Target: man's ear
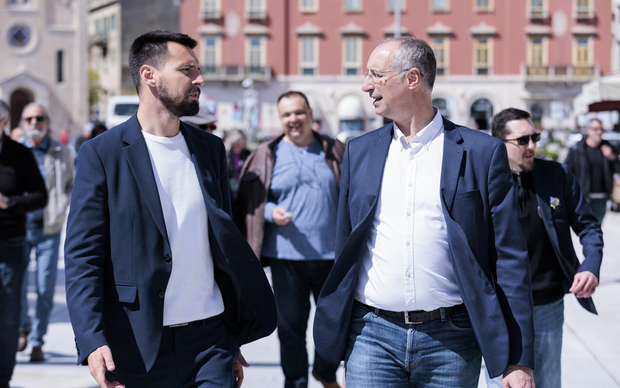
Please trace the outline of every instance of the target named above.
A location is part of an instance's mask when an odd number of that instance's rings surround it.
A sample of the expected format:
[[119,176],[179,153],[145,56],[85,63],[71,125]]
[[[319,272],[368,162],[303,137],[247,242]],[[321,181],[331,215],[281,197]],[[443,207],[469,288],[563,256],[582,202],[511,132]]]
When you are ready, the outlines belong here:
[[140,76],[141,80],[146,86],[151,87],[155,87],[156,85],[154,70],[152,66],[147,65],[143,65],[140,69]]
[[406,75],[407,84],[410,89],[413,89],[417,87],[422,85],[422,78],[421,73],[419,69],[414,67],[409,70]]

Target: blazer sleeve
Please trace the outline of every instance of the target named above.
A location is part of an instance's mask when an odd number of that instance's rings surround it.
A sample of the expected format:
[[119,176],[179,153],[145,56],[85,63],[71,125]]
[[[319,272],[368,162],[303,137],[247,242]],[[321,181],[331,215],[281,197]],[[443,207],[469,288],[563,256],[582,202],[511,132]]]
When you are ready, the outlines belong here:
[[219,175],[220,188],[223,200],[222,208],[231,218],[233,217],[232,210],[232,204],[230,194],[230,188],[228,170],[227,155],[226,150],[224,144],[220,140],[220,155],[221,153]]
[[105,329],[103,321],[103,276],[109,227],[107,194],[105,171],[100,157],[87,141],[81,147],[78,159],[76,175],[67,226],[65,249],[66,294],[69,313],[75,336],[78,353],[78,363],[86,364],[88,355],[97,348],[107,344],[104,333]]
[[570,225],[573,230],[579,237],[583,250],[584,260],[577,272],[589,271],[599,277],[602,260],[604,242],[600,223],[592,213],[587,203],[578,183],[570,169],[567,165],[562,165],[565,174],[563,192]]
[[492,157],[488,179],[489,202],[495,249],[497,256],[496,268],[497,284],[496,290],[504,315],[509,335],[509,365],[520,365],[534,367],[534,337],[533,306],[528,254],[526,245],[522,233],[514,233],[520,230],[516,209],[513,181],[505,147],[502,143],[498,143]]
[[17,195],[9,197],[15,200],[15,204],[9,210],[20,213],[25,213],[39,209],[44,208],[47,203],[48,196],[44,180],[41,175],[35,159],[30,150],[20,147],[21,153],[17,158],[23,161],[22,168],[23,172],[19,178],[23,180],[23,186],[26,192],[21,195]]

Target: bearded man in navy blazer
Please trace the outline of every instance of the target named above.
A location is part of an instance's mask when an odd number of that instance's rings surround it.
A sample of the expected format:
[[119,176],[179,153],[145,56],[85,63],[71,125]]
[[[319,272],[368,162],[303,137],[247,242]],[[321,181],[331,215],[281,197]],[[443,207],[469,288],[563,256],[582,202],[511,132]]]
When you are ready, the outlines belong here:
[[197,42],[183,34],[154,30],[138,37],[130,48],[130,71],[140,99],[138,113],[124,123],[85,143],[80,149],[67,229],[66,262],[67,302],[78,349],[78,363],[87,364],[99,387],[235,387],[241,385],[245,361],[238,350],[241,345],[270,334],[276,327],[275,305],[270,287],[259,262],[232,221],[225,148],[218,137],[181,122],[178,117],[195,115],[199,110],[200,87],[204,82],[194,50]]
[[322,356],[334,364],[345,359],[345,382],[350,387],[477,387],[482,355],[492,376],[504,375],[504,387],[533,387],[532,369],[534,365],[532,303],[527,252],[519,227],[506,148],[502,142],[486,134],[458,126],[443,118],[430,101],[436,72],[436,59],[427,42],[411,37],[383,40],[369,57],[362,90],[371,96],[377,114],[392,119],[393,123],[350,141],[345,152],[341,176],[335,264],[321,292],[314,323],[315,346]]

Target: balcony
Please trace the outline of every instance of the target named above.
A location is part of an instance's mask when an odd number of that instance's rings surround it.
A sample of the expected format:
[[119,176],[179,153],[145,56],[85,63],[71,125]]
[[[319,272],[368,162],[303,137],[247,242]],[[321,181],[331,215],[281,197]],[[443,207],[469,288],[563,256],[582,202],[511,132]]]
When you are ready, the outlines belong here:
[[546,20],[549,16],[549,11],[547,7],[539,6],[534,6],[529,9],[529,19],[532,20]]
[[559,82],[582,81],[589,80],[600,77],[600,69],[598,65],[586,66],[560,65],[551,65],[547,66],[535,65],[528,65],[524,64],[521,71],[528,82]]
[[104,32],[105,33],[98,33],[89,36],[89,47],[96,46],[98,46],[102,48],[107,48],[108,39],[108,35]]
[[246,78],[250,78],[256,81],[262,81],[266,82],[270,81],[272,77],[271,68],[270,66],[255,66],[235,65],[213,66],[203,66],[201,73],[205,81],[216,81],[239,82],[243,81]]
[[594,19],[595,18],[595,14],[594,10],[589,8],[590,7],[576,7],[574,10],[574,16],[575,20],[580,21],[589,21]]
[[261,21],[266,19],[267,18],[267,14],[266,10],[260,9],[247,9],[245,13],[246,19],[250,21]]
[[218,20],[222,18],[222,13],[220,10],[212,9],[205,9],[207,8],[200,10],[200,17],[201,19],[206,21],[211,20]]

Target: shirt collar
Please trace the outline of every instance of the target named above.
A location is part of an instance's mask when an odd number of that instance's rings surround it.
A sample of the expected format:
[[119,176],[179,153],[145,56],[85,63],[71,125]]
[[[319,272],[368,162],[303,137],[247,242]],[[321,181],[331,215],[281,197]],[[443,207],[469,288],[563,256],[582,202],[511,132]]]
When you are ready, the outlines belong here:
[[404,149],[410,148],[412,143],[421,143],[424,148],[428,149],[433,139],[435,139],[440,131],[443,127],[443,119],[438,108],[432,106],[436,114],[431,122],[413,137],[410,144],[395,122],[393,123],[394,129],[393,141],[399,142]]

